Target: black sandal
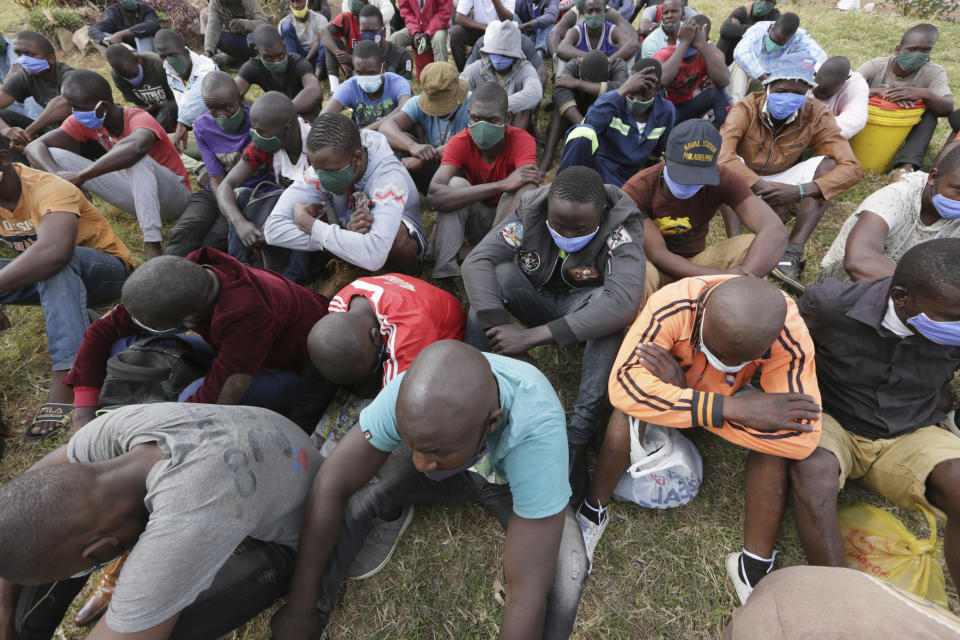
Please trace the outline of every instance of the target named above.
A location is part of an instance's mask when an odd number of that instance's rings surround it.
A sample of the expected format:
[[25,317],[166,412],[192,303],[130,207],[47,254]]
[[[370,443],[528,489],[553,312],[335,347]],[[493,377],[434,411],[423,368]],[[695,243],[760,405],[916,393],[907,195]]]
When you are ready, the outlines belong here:
[[[24,436],[24,440],[42,440],[47,438],[58,432],[61,428],[70,422],[74,405],[70,403],[57,403],[47,402],[41,406],[35,416],[33,422],[25,429]],[[33,433],[33,428],[43,422],[51,422],[51,420],[60,424],[50,431],[44,434],[40,433]]]

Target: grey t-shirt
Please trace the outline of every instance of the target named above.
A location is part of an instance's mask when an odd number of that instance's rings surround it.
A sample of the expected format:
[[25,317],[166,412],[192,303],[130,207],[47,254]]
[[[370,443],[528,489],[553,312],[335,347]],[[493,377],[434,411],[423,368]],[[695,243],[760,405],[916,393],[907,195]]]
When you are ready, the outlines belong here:
[[296,547],[302,512],[321,458],[306,434],[286,418],[262,408],[184,403],[159,403],[124,407],[92,421],[72,437],[66,448],[71,463],[99,462],[118,457],[139,444],[156,442],[165,455],[147,474],[145,505],[149,514],[148,523],[124,565],[106,615],[106,624],[115,632],[132,633],[153,627],[190,605],[202,591],[209,587],[220,568],[245,537]]
[[952,95],[945,69],[937,63],[927,62],[912,73],[904,77],[900,77],[893,73],[892,66],[896,56],[891,56],[872,59],[864,63],[858,70],[871,88],[895,88],[906,87],[925,88],[940,96],[948,96]]

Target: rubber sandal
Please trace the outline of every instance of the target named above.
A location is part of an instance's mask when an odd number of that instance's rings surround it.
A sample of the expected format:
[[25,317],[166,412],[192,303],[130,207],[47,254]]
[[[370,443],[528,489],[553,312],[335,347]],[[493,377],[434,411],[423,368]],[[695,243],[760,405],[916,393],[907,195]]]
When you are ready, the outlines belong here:
[[[51,403],[49,402],[42,405],[36,414],[33,421],[25,430],[24,435],[24,440],[42,440],[51,436],[56,433],[64,426],[69,423],[72,415],[73,405],[69,403]],[[59,422],[59,425],[45,434],[32,433],[33,427],[42,422],[48,422],[51,421]]]

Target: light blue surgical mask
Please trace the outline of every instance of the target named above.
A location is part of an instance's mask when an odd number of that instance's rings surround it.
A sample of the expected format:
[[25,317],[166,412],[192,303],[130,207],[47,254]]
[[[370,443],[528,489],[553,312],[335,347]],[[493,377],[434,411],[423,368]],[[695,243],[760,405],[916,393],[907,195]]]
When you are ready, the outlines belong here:
[[489,55],[491,62],[497,71],[503,71],[509,68],[514,61],[514,58],[497,54],[490,53]]
[[720,372],[727,374],[736,374],[749,364],[752,361],[747,361],[737,365],[727,365],[721,360],[709,351],[705,344],[703,337],[703,328],[705,317],[705,312],[701,317],[699,345],[699,349],[705,356],[709,365]]
[[947,220],[953,220],[960,219],[960,201],[952,200],[936,192],[932,197],[932,203],[941,217]]
[[795,113],[805,104],[807,98],[805,94],[787,93],[770,93],[768,88],[766,100],[767,108],[772,117],[778,120],[783,120]]
[[383,82],[382,74],[378,74],[376,75],[360,75],[356,76],[359,87],[367,94],[373,94],[380,90]]
[[94,130],[98,130],[104,126],[105,117],[99,117],[96,115],[97,109],[101,106],[102,101],[97,103],[93,111],[82,111],[72,110],[74,118],[84,127]]
[[17,58],[16,62],[22,66],[28,73],[39,73],[48,70],[50,67],[49,63],[46,59],[29,57],[31,56],[22,55]]
[[908,323],[922,335],[929,340],[935,343],[948,346],[960,346],[960,321],[942,322],[931,320],[925,313],[921,313],[908,319]]
[[132,79],[128,78],[125,80],[129,83],[134,86],[138,86],[142,82],[144,75],[144,71],[142,65],[138,65],[139,71],[138,75]]
[[549,232],[555,244],[563,251],[567,253],[573,253],[586,247],[599,231],[599,226],[591,233],[587,235],[573,238],[568,238],[559,234],[550,225],[548,221],[546,224]]
[[703,185],[696,184],[690,185],[679,184],[670,179],[666,165],[663,171],[664,180],[673,195],[677,198],[683,200],[691,198],[701,189]]

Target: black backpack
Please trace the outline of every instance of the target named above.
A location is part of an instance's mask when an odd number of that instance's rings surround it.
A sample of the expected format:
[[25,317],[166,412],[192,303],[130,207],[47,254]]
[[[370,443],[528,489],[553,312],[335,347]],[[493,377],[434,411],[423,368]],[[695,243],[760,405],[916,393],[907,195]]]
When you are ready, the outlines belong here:
[[205,359],[199,356],[188,342],[178,337],[159,337],[155,336],[140,340],[110,358],[107,363],[107,373],[99,395],[99,410],[111,410],[125,405],[178,401],[179,394],[193,381],[205,375],[207,368]]

